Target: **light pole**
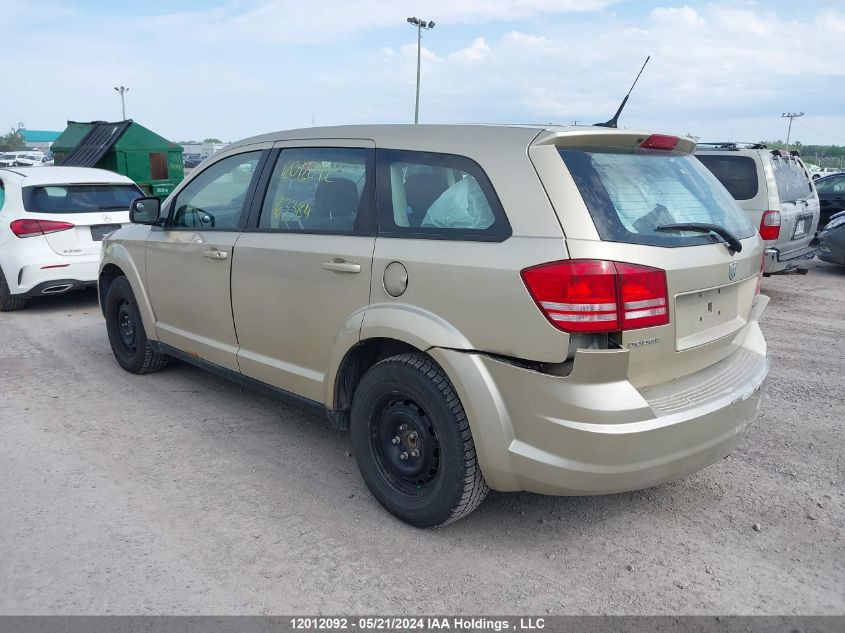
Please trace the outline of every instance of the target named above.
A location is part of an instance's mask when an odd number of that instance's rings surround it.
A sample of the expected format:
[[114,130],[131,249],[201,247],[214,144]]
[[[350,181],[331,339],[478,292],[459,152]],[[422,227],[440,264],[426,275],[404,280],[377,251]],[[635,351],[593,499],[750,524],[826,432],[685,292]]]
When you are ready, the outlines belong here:
[[417,26],[418,30],[418,49],[416,87],[416,91],[415,114],[414,123],[418,124],[419,106],[420,82],[421,58],[421,30],[425,29],[429,30],[434,28],[435,24],[432,20],[427,22],[425,20],[414,17],[409,17],[406,21],[412,25]]
[[789,118],[789,122],[788,131],[786,142],[786,150],[789,151],[790,143],[791,128],[792,124],[794,118],[798,118],[804,116],[805,112],[796,113],[784,113],[780,116],[783,118]]
[[117,87],[113,87],[115,91],[119,92],[121,100],[122,108],[122,120],[126,120],[125,107],[125,94],[130,88],[122,86]]

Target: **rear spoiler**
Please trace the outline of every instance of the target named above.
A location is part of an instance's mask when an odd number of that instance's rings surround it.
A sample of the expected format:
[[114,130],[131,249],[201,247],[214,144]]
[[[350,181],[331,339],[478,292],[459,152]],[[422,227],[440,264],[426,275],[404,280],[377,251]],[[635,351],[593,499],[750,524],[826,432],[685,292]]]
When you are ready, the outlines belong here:
[[708,149],[721,149],[734,151],[740,149],[767,149],[766,143],[760,142],[750,142],[728,141],[721,142],[699,142],[698,147],[705,147]]
[[540,132],[531,145],[552,145],[560,147],[618,148],[631,149],[647,149],[673,151],[690,154],[696,149],[696,143],[692,139],[677,136],[597,127],[596,126],[563,130],[548,130]]

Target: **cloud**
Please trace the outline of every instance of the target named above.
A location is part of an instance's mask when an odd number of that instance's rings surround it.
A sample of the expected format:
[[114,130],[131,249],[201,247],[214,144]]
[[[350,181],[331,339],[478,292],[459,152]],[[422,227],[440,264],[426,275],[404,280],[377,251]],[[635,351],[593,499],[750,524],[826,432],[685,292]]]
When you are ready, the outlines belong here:
[[491,50],[490,46],[486,43],[484,37],[477,37],[469,47],[454,52],[449,55],[450,60],[465,64],[471,64],[480,62],[486,58]]
[[680,8],[668,7],[658,7],[652,10],[651,17],[655,24],[661,24],[670,27],[679,27],[683,28],[696,27],[702,27],[705,23],[704,18],[694,9],[688,6],[678,7]]
[[173,13],[160,16],[138,18],[137,23],[173,33],[193,31],[203,38],[219,42],[256,41],[286,44],[334,41],[362,31],[395,27],[416,11],[424,10],[418,17],[437,20],[437,24],[455,26],[471,24],[475,25],[514,20],[525,20],[544,15],[596,12],[622,0],[460,0],[428,0],[422,10],[418,3],[383,0],[359,0],[355,2],[321,2],[304,5],[300,0],[254,0],[250,2],[232,2],[209,10]]
[[[640,9],[631,2],[616,14],[606,11],[611,2],[568,2],[564,0],[431,0],[420,17],[438,20],[435,30],[423,34],[420,118],[425,122],[594,122],[611,117],[647,55],[653,55],[620,121],[626,126],[727,138],[732,130],[753,140],[778,134],[781,111],[807,110],[799,138],[826,141],[809,127],[839,138],[845,137],[845,91],[839,90],[845,67],[831,61],[845,56],[845,14],[841,10],[807,11],[787,17],[755,5],[721,2]],[[29,3],[0,0],[0,8],[16,6],[3,66],[15,69],[15,98],[0,100],[0,129],[21,119],[36,128],[62,128],[65,119],[116,119],[121,105],[111,86],[130,85],[126,113],[170,138],[216,136],[233,139],[266,131],[311,125],[312,116],[321,124],[412,121],[416,78],[416,33],[403,22],[415,9],[408,2],[327,2],[306,6],[301,3],[237,0],[200,12],[170,12],[158,16],[78,13],[38,21]]]

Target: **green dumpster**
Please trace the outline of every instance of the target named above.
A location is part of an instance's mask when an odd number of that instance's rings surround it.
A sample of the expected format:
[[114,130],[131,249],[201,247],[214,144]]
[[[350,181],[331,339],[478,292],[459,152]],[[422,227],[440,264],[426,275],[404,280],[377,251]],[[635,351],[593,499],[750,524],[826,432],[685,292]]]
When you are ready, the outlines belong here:
[[123,174],[137,183],[148,194],[164,200],[184,178],[182,155],[182,147],[172,142],[131,120],[116,122],[80,122],[68,121],[68,126],[55,142],[52,148],[56,165],[100,168]]

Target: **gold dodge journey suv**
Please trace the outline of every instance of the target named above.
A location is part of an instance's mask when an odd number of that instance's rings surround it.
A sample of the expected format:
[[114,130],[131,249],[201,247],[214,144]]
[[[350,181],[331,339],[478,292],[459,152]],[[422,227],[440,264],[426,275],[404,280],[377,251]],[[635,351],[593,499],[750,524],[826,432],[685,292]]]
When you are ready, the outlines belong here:
[[422,528],[446,524],[472,512],[490,489],[562,495],[602,494],[648,487],[694,472],[725,457],[741,440],[758,410],[768,369],[766,345],[757,322],[769,299],[759,293],[763,242],[729,193],[692,154],[695,144],[687,138],[597,127],[379,125],[303,129],[260,136],[235,143],[200,166],[161,205],[155,197],[134,200],[130,225],[104,239],[99,278],[100,299],[114,356],[123,368],[136,374],[160,370],[174,357],[318,410],[340,429],[347,429],[362,477],[377,500],[401,520]]

